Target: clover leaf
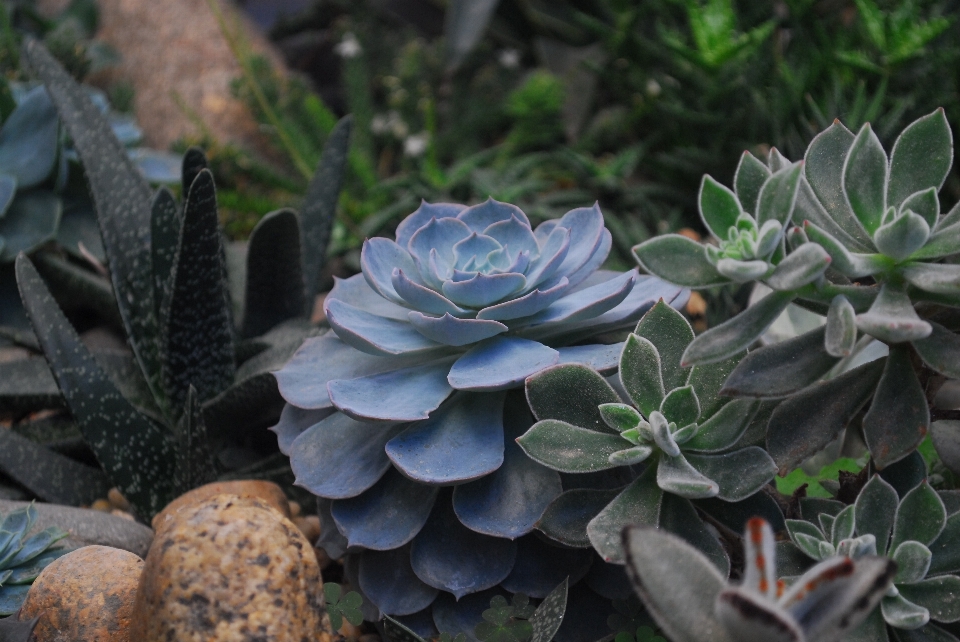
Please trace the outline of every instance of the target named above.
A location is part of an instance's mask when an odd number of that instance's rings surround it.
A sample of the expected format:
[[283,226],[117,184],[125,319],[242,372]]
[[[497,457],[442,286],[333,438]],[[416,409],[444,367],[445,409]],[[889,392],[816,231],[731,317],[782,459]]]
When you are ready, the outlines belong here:
[[341,585],[334,583],[325,583],[323,587],[327,610],[333,630],[338,630],[342,627],[344,618],[353,625],[358,626],[362,623],[364,618],[360,609],[364,599],[356,592],[351,591],[343,595]]

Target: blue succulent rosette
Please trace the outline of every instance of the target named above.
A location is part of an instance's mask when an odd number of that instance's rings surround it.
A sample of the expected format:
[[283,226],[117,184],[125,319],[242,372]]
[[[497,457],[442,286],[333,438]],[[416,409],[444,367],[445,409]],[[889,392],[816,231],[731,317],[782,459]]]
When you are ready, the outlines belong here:
[[[551,565],[550,557],[536,552],[539,542],[531,532],[549,503],[562,491],[561,475],[527,458],[514,441],[533,422],[522,396],[507,393],[531,375],[558,363],[584,363],[606,374],[616,370],[622,344],[589,343],[589,338],[630,327],[658,300],[682,305],[687,291],[633,270],[622,274],[598,269],[610,252],[611,240],[598,207],[575,209],[534,229],[524,213],[515,206],[490,200],[475,206],[424,203],[398,226],[396,242],[381,237],[366,240],[361,255],[362,274],[338,281],[323,305],[332,331],[307,341],[276,376],[287,406],[275,431],[301,486],[331,501],[329,512],[351,550],[360,550],[359,585],[383,612],[403,616],[427,609],[442,590],[459,597],[499,585],[534,597],[555,587],[557,568],[540,581],[537,574]],[[574,566],[590,565],[589,553],[561,554]]]

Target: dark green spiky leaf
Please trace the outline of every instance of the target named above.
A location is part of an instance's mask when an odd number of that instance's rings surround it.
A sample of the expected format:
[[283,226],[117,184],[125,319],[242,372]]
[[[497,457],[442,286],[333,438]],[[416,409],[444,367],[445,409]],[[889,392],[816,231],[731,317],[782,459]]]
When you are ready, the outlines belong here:
[[689,238],[678,234],[667,234],[653,238],[634,247],[633,253],[640,266],[649,273],[671,283],[689,288],[704,288],[730,283],[729,279],[720,274],[707,258],[703,246]]
[[0,471],[22,485],[42,500],[74,506],[91,503],[95,500],[104,497],[111,486],[109,478],[99,469],[82,464],[46,448],[10,430],[0,430]]
[[759,160],[748,151],[744,151],[734,177],[734,184],[737,197],[744,210],[755,215],[761,187],[771,174],[770,170]]
[[869,124],[864,124],[851,146],[843,169],[843,191],[852,210],[863,227],[872,235],[880,226],[885,210],[885,197],[888,178],[888,167],[886,155],[879,140]]
[[176,494],[181,495],[193,489],[217,480],[217,467],[209,449],[209,443],[206,429],[195,389],[191,384],[188,391],[185,408],[175,432],[176,448],[176,463],[174,484]]
[[41,190],[36,190],[17,195],[7,211],[0,219],[0,237],[4,242],[0,251],[0,261],[7,262],[13,261],[19,252],[30,252],[43,243],[55,237],[62,213],[62,203],[60,198],[52,192]]
[[658,409],[664,398],[665,388],[662,377],[662,363],[656,346],[647,339],[631,334],[627,338],[621,354],[619,376],[622,385],[632,401],[644,416],[649,417],[651,412]]
[[602,432],[616,434],[615,430],[606,425],[599,410],[600,405],[606,403],[616,403],[621,401],[618,395],[602,376],[594,370],[582,364],[561,364],[543,370],[527,379],[526,384],[526,394],[528,402],[537,419],[557,419],[580,427]]
[[[863,365],[828,381],[815,383],[784,401],[774,411],[767,428],[767,450],[779,467],[782,476],[828,445],[852,419],[873,394],[882,371],[885,360],[878,360]],[[809,408],[818,408],[817,413],[810,413]]]
[[310,314],[319,285],[320,273],[325,263],[327,249],[336,213],[336,208],[346,168],[352,124],[352,117],[348,115],[342,118],[329,134],[320,158],[317,170],[308,187],[301,213],[303,270],[306,286],[306,314]]
[[620,436],[579,427],[559,420],[548,419],[537,422],[525,434],[518,438],[517,442],[528,456],[545,466],[557,471],[571,473],[581,473],[605,470],[615,466],[609,462],[610,455],[630,445]]
[[181,186],[182,194],[187,194],[194,181],[201,171],[209,167],[207,159],[203,150],[197,147],[190,147],[185,153],[182,160],[181,171]]
[[114,135],[109,124],[86,92],[68,74],[40,43],[28,40],[23,49],[23,56],[39,78],[45,84],[80,157],[96,204],[102,237],[122,318],[133,350],[155,396],[160,398],[159,334],[152,293],[153,283],[149,260],[150,206],[152,191]]
[[280,323],[302,315],[305,309],[299,221],[296,213],[288,208],[269,213],[261,219],[250,235],[247,263],[246,291],[241,336],[252,337],[265,333]]
[[702,454],[685,453],[685,457],[692,466],[706,477],[716,482],[719,487],[718,498],[732,502],[740,501],[752,495],[773,479],[777,471],[776,464],[762,448],[753,446],[723,454]]
[[[159,320],[163,302],[170,294],[171,282],[170,278],[176,256],[181,223],[181,218],[178,204],[170,190],[164,187],[156,193],[151,205],[151,270],[153,277],[154,312]],[[186,188],[183,193],[188,194]]]
[[856,527],[858,535],[873,534],[876,539],[877,554],[885,555],[888,549],[888,544],[893,527],[899,498],[894,488],[878,475],[874,475],[862,489],[855,502],[855,513]]
[[133,408],[117,391],[114,385],[92,357],[53,300],[33,266],[25,256],[19,256],[16,264],[18,283],[26,309],[64,397],[88,443],[113,482],[141,515],[147,518],[162,509],[173,497],[174,452],[169,435]]
[[736,397],[779,398],[795,393],[816,381],[825,374],[837,363],[838,359],[829,355],[824,348],[825,328],[819,328],[788,340],[752,351],[743,358],[724,383],[721,394]]
[[64,202],[64,207],[57,233],[56,240],[63,249],[77,259],[83,259],[83,254],[80,250],[81,242],[87,252],[101,262],[107,262],[96,214],[93,204],[88,198],[81,198],[74,195]]
[[944,528],[947,520],[946,510],[938,493],[925,481],[904,496],[897,509],[893,530],[888,550],[895,551],[900,544],[908,540],[912,540],[928,545],[935,541]]
[[887,205],[897,207],[911,195],[931,187],[939,190],[947,176],[953,161],[953,140],[949,124],[942,106],[932,113],[913,122],[902,132],[895,143],[891,153],[889,184],[887,192]]
[[97,275],[51,253],[41,252],[34,255],[33,261],[60,306],[69,312],[78,311],[87,312],[92,311],[101,319],[122,333],[123,326],[118,311],[117,304],[110,281]]
[[669,639],[679,642],[730,642],[724,628],[714,615],[714,604],[717,596],[726,586],[726,579],[700,551],[674,535],[654,527],[632,526],[623,532],[622,548],[626,551],[627,573],[647,609]]
[[587,524],[587,533],[591,544],[606,562],[621,563],[625,561],[621,537],[624,527],[628,525],[642,525],[655,526],[659,524],[661,508],[664,493],[657,484],[656,477],[657,466],[650,465],[644,473],[630,484]]
[[171,289],[169,301],[164,302],[162,335],[163,353],[163,383],[168,401],[177,412],[184,407],[189,386],[195,386],[200,402],[208,400],[224,390],[232,383],[235,371],[232,322],[224,292],[223,269],[221,261],[221,238],[218,226],[215,188],[210,170],[202,170],[193,184],[186,200],[176,255],[171,275]]
[[890,346],[890,351],[871,406],[863,421],[864,438],[871,454],[878,467],[882,468],[905,457],[919,445],[928,431],[930,420],[929,409],[923,389],[912,366],[909,346],[900,344]]
[[43,409],[63,407],[63,401],[59,389],[46,361],[40,357],[0,363],[0,409],[8,412],[27,413]]
[[705,421],[701,422],[697,433],[682,446],[685,451],[718,452],[731,447],[743,436],[759,407],[758,403],[752,400],[744,399],[738,399],[727,404]]
[[708,175],[704,175],[700,187],[698,202],[701,219],[710,233],[715,237],[722,240],[726,240],[728,229],[736,226],[737,220],[743,212],[739,200],[732,190],[721,184]]
[[669,421],[682,428],[696,422],[700,415],[700,405],[695,392],[691,386],[685,386],[680,388],[675,388],[664,398],[659,410]]
[[568,576],[563,582],[550,592],[538,606],[530,619],[532,627],[532,636],[530,642],[550,642],[558,630],[563,620],[566,609],[569,580]]
[[681,358],[685,349],[694,338],[693,329],[683,315],[661,299],[641,318],[635,330],[635,334],[650,341],[656,347],[660,360],[660,368],[662,375],[664,392],[668,393],[673,389],[683,386],[686,382],[689,370],[680,366]]
[[683,355],[682,366],[705,364],[726,359],[744,350],[756,341],[795,297],[794,293],[774,291],[739,315],[701,334],[688,347]]
[[720,391],[727,379],[746,353],[739,353],[723,361],[705,365],[695,366],[691,369],[686,383],[694,387],[701,405],[701,417],[711,417],[723,406],[729,402],[729,398],[720,396]]
[[616,490],[572,489],[562,493],[550,504],[537,524],[536,528],[550,538],[568,546],[586,548],[591,545],[587,532],[587,524],[620,493]]
[[803,167],[803,163],[795,163],[775,172],[764,184],[758,198],[756,222],[761,226],[769,220],[777,220],[784,229],[790,222],[796,202]]

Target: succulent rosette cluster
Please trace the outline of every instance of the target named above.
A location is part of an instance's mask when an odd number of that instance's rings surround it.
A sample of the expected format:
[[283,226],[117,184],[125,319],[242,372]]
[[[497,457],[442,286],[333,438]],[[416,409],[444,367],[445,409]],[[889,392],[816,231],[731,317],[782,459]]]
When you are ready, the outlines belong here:
[[323,305],[332,331],[307,341],[276,376],[287,406],[275,431],[301,486],[316,494],[350,549],[360,588],[382,612],[400,616],[418,613],[429,619],[456,607],[453,599],[494,587],[542,598],[568,574],[573,582],[585,576],[594,558],[587,552],[549,547],[531,533],[549,503],[564,490],[560,474],[527,458],[514,441],[533,421],[522,395],[508,392],[533,374],[559,363],[583,363],[607,374],[616,370],[622,344],[589,343],[591,337],[631,327],[658,300],[681,305],[687,291],[649,276],[598,270],[610,251],[611,239],[598,206],[576,209],[534,228],[519,207],[490,200],[474,206],[424,203],[398,226],[395,241],[376,237],[365,242],[361,256],[362,274],[338,281]]

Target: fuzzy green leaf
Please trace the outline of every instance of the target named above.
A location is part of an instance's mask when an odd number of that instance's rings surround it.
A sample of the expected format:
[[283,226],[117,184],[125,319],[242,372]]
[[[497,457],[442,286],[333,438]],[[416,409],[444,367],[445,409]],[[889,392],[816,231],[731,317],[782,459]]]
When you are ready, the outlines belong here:
[[718,496],[720,489],[717,482],[709,478],[693,467],[683,454],[672,456],[664,454],[660,458],[657,468],[657,485],[666,492],[690,499],[696,499],[714,497]]
[[168,434],[134,409],[121,395],[90,354],[53,300],[33,266],[25,256],[19,256],[16,265],[18,284],[26,309],[62,392],[87,442],[114,483],[142,516],[149,517],[162,509],[173,497],[174,450]]
[[667,234],[652,238],[634,247],[633,253],[640,266],[649,273],[671,283],[685,287],[696,288],[703,288],[726,284],[730,280],[720,274],[707,258],[703,246],[689,238],[678,234]]
[[893,596],[885,596],[881,602],[881,611],[887,624],[898,629],[916,629],[929,622],[930,615],[928,610],[909,601],[900,594]]
[[554,419],[537,421],[525,434],[518,438],[517,442],[528,456],[543,465],[560,472],[575,473],[593,472],[614,467],[609,461],[610,455],[630,445],[619,436],[587,429]]
[[[873,395],[885,361],[879,360],[863,365],[828,381],[813,384],[781,403],[772,414],[767,429],[767,450],[779,467],[782,476],[828,445],[853,419],[859,410]],[[809,408],[818,408],[817,413],[810,413]]]
[[897,510],[889,550],[895,551],[902,542],[912,540],[928,545],[935,541],[944,528],[947,520],[946,510],[939,496],[928,483],[925,481],[904,496]]
[[926,575],[930,566],[932,555],[929,549],[919,542],[909,540],[901,543],[893,552],[891,556],[898,566],[897,574],[894,579],[894,583],[912,583],[923,579]]
[[926,579],[915,583],[899,585],[898,588],[905,599],[930,611],[930,615],[933,620],[947,623],[960,621],[960,577],[949,575]]
[[933,230],[938,222],[940,210],[940,206],[936,188],[932,187],[927,189],[913,194],[906,199],[899,208],[900,213],[910,210],[921,216],[928,225],[929,229]]
[[723,360],[746,349],[764,332],[795,297],[794,293],[784,292],[773,292],[737,316],[701,334],[688,346],[683,356],[682,365],[691,365],[704,364]]
[[715,237],[722,240],[726,239],[728,229],[736,226],[737,219],[743,212],[737,196],[728,188],[718,182],[708,175],[704,175],[700,187],[698,201],[700,216],[708,231]]
[[904,290],[889,283],[884,283],[875,301],[868,311],[856,316],[858,329],[877,338],[886,343],[891,344],[922,339],[930,335],[932,331],[931,325],[918,316],[909,297]]
[[696,434],[683,445],[685,451],[718,452],[733,446],[743,435],[756,413],[759,404],[753,400],[739,399],[728,403],[712,416],[700,424]]
[[620,493],[595,517],[588,523],[587,532],[590,542],[606,562],[623,563],[624,557],[621,535],[625,526],[635,524],[654,526],[659,524],[663,492],[655,482],[656,466],[649,466],[647,470]]
[[831,267],[847,277],[856,278],[872,275],[882,271],[886,266],[887,261],[881,254],[864,254],[850,252],[845,245],[821,227],[809,221],[804,221],[804,230],[812,241],[820,245],[831,257]]
[[923,361],[929,367],[946,376],[955,379],[960,378],[960,336],[933,322],[929,322],[932,327],[932,332],[928,337],[914,341],[912,344]]
[[683,352],[694,338],[693,329],[681,313],[660,299],[641,319],[634,330],[635,334],[650,341],[656,347],[660,360],[660,369],[662,374],[664,391],[668,393],[673,389],[685,385],[689,371],[680,365]]
[[843,168],[843,191],[852,210],[864,228],[872,235],[879,228],[886,209],[885,197],[888,179],[888,167],[886,155],[879,140],[869,124],[864,124],[851,146]]
[[758,225],[763,226],[767,221],[776,220],[785,228],[792,218],[803,168],[803,163],[794,163],[774,173],[764,184],[758,197],[757,214],[756,218]]
[[910,350],[907,345],[892,345],[871,406],[863,420],[864,438],[876,465],[882,468],[899,460],[911,453],[921,442],[929,429],[930,417],[926,396],[911,363]]
[[940,258],[954,254],[960,253],[960,224],[955,224],[951,226],[938,228],[930,237],[925,245],[913,254],[910,258],[916,260],[926,260]]
[[917,192],[930,188],[940,189],[948,174],[953,161],[953,138],[943,107],[911,123],[900,135],[894,145],[891,153],[889,185],[887,195],[887,204],[896,208],[909,197]]
[[856,500],[855,505],[856,530],[859,535],[871,534],[875,536],[878,555],[885,555],[888,549],[888,545],[900,499],[893,487],[878,475],[873,475],[861,491]]
[[770,457],[762,448],[753,446],[722,454],[700,454],[686,453],[685,457],[692,467],[719,486],[719,490],[716,496],[723,500],[733,502],[740,501],[752,495],[773,479],[777,472],[777,466]]
[[734,176],[734,184],[737,197],[744,211],[755,215],[761,187],[771,174],[770,170],[759,160],[748,151],[744,151]]
[[909,209],[897,218],[880,226],[874,234],[874,240],[881,253],[897,261],[905,259],[924,246],[930,235],[930,227],[923,217]]
[[728,378],[721,391],[724,395],[740,397],[777,398],[793,394],[813,383],[829,371],[837,362],[837,358],[828,354],[824,347],[825,328],[819,328],[782,342],[754,350],[744,357]]
[[917,287],[928,292],[951,295],[960,294],[960,265],[947,264],[914,263],[901,269],[901,273],[908,282]]
[[253,337],[265,333],[280,323],[302,315],[305,308],[303,271],[301,259],[300,229],[297,215],[293,210],[283,209],[269,213],[263,217],[251,233],[247,258],[246,294],[244,298],[244,312],[241,330],[242,337]]
[[701,405],[701,417],[710,417],[731,400],[726,397],[720,397],[720,391],[730,374],[745,355],[741,352],[723,361],[704,365],[692,366],[686,383],[694,387]]
[[619,494],[619,490],[572,489],[562,493],[550,504],[535,527],[549,538],[568,546],[586,548],[590,546],[590,540],[587,533],[587,524],[595,517]]
[[763,278],[770,270],[771,266],[766,260],[752,260],[746,261],[727,258],[723,258],[718,261],[716,265],[717,271],[724,276],[737,283],[745,283]]
[[831,542],[834,546],[838,546],[842,540],[848,539],[854,536],[856,527],[855,516],[855,505],[850,505],[837,514],[834,520],[831,532]]
[[649,417],[652,412],[660,407],[665,394],[662,372],[662,363],[656,346],[647,339],[631,334],[627,338],[621,354],[619,376],[624,389],[643,415]]
[[686,386],[674,389],[664,397],[659,410],[669,421],[682,428],[696,422],[700,415],[700,405],[695,392],[691,386]]
[[316,172],[308,186],[301,212],[303,272],[306,285],[305,301],[307,306],[306,314],[310,314],[316,294],[319,290],[321,271],[326,261],[326,255],[335,218],[337,205],[346,170],[353,117],[349,115],[342,118],[331,131],[323,148]]
[[608,427],[599,410],[601,404],[621,402],[619,396],[601,375],[594,370],[582,364],[562,364],[544,369],[526,380],[526,394],[528,402],[537,419],[557,419],[584,428],[607,433],[617,433],[614,429]]
[[831,264],[831,257],[823,248],[814,243],[806,243],[790,254],[779,263],[771,275],[764,280],[767,285],[775,290],[786,291],[797,289],[818,279]]
[[636,428],[643,419],[637,411],[637,410],[630,406],[622,403],[606,403],[599,406],[600,413],[607,425],[621,433],[627,430]]
[[828,355],[835,357],[845,357],[851,354],[856,344],[857,334],[855,311],[847,298],[842,295],[837,295],[833,300],[828,311],[824,339],[824,348]]

